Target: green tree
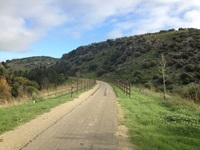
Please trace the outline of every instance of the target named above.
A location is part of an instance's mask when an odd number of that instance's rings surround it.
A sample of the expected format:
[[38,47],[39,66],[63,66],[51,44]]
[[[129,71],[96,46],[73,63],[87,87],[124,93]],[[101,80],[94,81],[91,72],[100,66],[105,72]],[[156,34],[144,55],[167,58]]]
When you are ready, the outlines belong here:
[[15,96],[23,96],[25,94],[30,96],[34,93],[37,93],[39,89],[39,87],[38,83],[35,82],[28,79],[24,77],[20,77],[22,76],[18,77],[15,77],[14,80],[13,91],[12,91]]

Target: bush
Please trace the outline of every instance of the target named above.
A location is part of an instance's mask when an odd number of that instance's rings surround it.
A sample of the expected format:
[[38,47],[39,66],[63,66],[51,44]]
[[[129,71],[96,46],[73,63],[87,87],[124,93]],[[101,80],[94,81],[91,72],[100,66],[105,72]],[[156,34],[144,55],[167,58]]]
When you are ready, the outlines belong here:
[[106,73],[107,71],[103,69],[102,69],[98,71],[97,72],[97,76],[99,77]]
[[191,64],[189,64],[185,66],[184,69],[188,72],[193,72],[195,69],[195,65]]
[[159,79],[161,75],[157,74],[156,73],[153,77],[154,81],[155,80]]
[[136,57],[140,57],[141,55],[141,53],[139,52],[135,52],[134,55]]
[[176,68],[182,68],[184,66],[184,62],[183,61],[179,61],[175,64],[176,66]]
[[144,87],[148,89],[152,89],[153,85],[150,83],[148,82],[144,84]]
[[95,71],[97,69],[98,65],[94,64],[91,64],[88,69],[90,71]]
[[194,80],[192,76],[190,74],[186,73],[183,73],[180,75],[180,79],[183,84],[188,84]]
[[9,84],[8,85],[7,81],[5,77],[0,77],[0,103],[6,101],[4,100],[9,100],[11,97],[11,88]]
[[142,64],[142,68],[147,69],[155,66],[156,64],[156,63],[152,61],[153,62],[145,62]]
[[28,96],[33,96],[35,93],[37,95],[39,91],[34,87],[32,86],[28,86],[27,85],[26,90]]
[[181,89],[179,89],[178,93],[182,98],[192,100],[195,102],[200,102],[200,86],[199,84],[191,83]]

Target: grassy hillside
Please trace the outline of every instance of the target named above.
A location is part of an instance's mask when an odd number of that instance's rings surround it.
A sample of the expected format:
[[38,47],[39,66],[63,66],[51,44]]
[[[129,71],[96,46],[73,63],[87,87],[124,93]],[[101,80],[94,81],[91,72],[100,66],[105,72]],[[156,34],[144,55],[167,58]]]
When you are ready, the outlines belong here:
[[30,57],[28,58],[9,60],[0,64],[0,104],[9,101],[14,98],[26,97],[27,96],[29,97],[34,95],[38,93],[40,91],[38,90],[46,89],[58,86],[59,85],[65,83],[67,77],[62,74],[60,74],[56,73],[54,69],[50,68],[57,62],[57,59],[49,57]]
[[[162,54],[166,61],[166,83],[167,91],[179,94],[185,98],[192,99],[195,101],[200,101],[200,30],[192,28],[185,29],[181,28],[177,30],[172,29],[165,31],[164,30],[156,33],[150,33],[114,39],[109,39],[103,42],[89,44],[91,45],[81,46],[64,55],[60,59],[56,59],[49,57],[33,57],[8,61],[3,65],[13,69],[14,70],[32,70],[24,73],[20,71],[20,76],[24,76],[29,79],[37,82],[41,88],[43,83],[47,83],[46,77],[49,84],[57,78],[64,79],[64,76],[71,76],[108,79],[125,81],[137,85],[156,90],[161,91],[163,87],[163,80],[161,72],[159,71],[161,56]],[[55,73],[57,77],[51,77]],[[39,67],[34,70],[38,66],[45,66],[43,67]]]
[[40,66],[44,66],[49,67],[55,65],[57,61],[57,59],[55,58],[43,56],[39,56],[35,57],[31,57],[19,59],[7,60],[6,62],[6,66],[14,70],[30,70]]
[[124,95],[118,88],[114,87],[117,94],[117,99],[124,111],[124,116],[123,120],[120,120],[121,124],[126,125],[129,129],[129,136],[134,146],[134,150],[195,150],[199,150],[200,144],[200,110],[199,106],[187,101],[185,101],[177,97],[172,97],[168,96],[166,101],[163,101],[159,94],[147,91],[139,92],[136,88],[131,91],[132,95],[131,98]]
[[79,47],[67,54],[64,54],[58,62],[56,66],[58,70],[62,71],[72,76],[90,76],[122,80],[131,82],[133,84],[141,84],[149,88],[155,88],[161,91],[162,85],[162,76],[159,70],[159,62],[161,58],[161,54],[164,54],[167,64],[166,79],[167,89],[170,91],[179,91],[178,87],[192,84],[199,85],[200,81],[200,30],[191,28],[187,29],[180,28],[178,31],[173,29],[166,31],[161,31],[157,33],[150,33],[128,37],[119,38],[114,40],[109,39],[106,41],[99,43],[93,43],[89,45]]

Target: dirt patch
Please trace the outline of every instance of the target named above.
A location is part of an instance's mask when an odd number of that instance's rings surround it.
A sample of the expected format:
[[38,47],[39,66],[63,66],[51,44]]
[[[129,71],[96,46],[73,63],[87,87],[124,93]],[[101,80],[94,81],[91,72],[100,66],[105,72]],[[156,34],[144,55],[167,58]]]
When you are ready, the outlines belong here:
[[118,129],[115,135],[117,136],[118,140],[118,150],[132,150],[134,149],[133,146],[130,141],[128,137],[128,129],[125,125],[121,125],[120,122],[123,121],[124,117],[124,113],[122,108],[121,107],[119,103],[117,103],[118,117]]

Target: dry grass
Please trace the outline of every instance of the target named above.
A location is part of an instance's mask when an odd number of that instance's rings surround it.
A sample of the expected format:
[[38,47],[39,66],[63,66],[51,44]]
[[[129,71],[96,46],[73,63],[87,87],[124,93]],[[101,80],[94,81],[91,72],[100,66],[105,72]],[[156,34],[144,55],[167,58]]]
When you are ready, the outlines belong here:
[[36,98],[43,99],[54,97],[55,97],[62,94],[67,93],[71,92],[70,91],[70,86],[68,83],[67,85],[63,85],[56,88],[52,88],[47,90],[43,90],[41,91],[36,95],[34,95],[31,97],[27,95],[23,95],[22,97],[14,98],[11,99],[4,102],[5,103],[0,104],[0,108],[5,108],[18,105],[23,104],[25,102],[36,99]]

